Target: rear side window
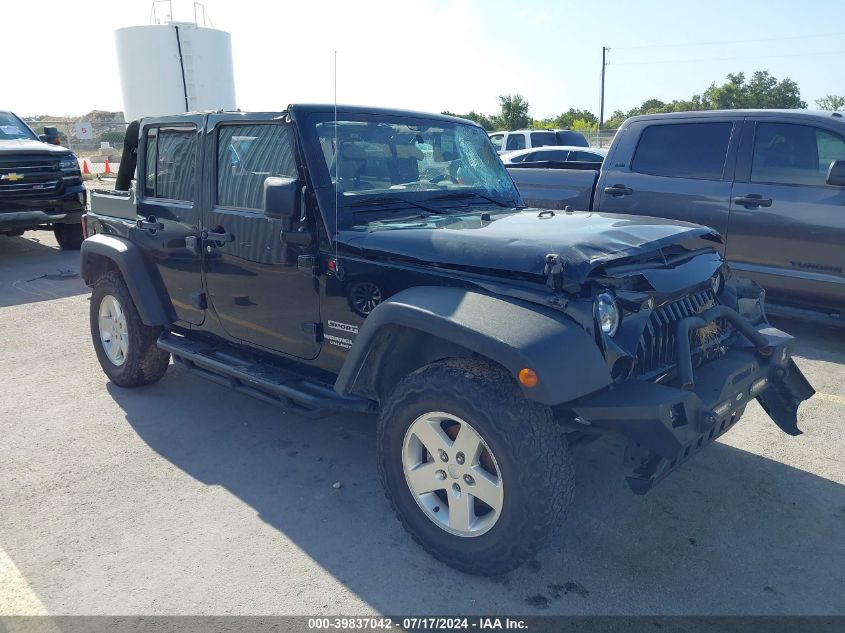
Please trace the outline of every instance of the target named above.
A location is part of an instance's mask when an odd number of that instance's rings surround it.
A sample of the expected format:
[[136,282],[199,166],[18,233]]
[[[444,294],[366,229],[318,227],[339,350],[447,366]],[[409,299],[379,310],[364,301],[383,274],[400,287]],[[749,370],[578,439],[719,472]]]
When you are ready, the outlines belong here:
[[521,133],[514,134],[509,134],[507,138],[506,149],[509,150],[517,150],[526,149],[526,144],[525,135]]
[[845,160],[845,139],[822,129],[807,125],[774,123],[759,123],[756,132],[751,177],[751,181],[761,183],[808,185],[821,186],[826,184],[826,175],[832,160]]
[[575,151],[570,153],[570,160],[581,162],[602,162],[603,158],[601,155],[590,152],[582,151]]
[[284,124],[250,124],[221,127],[218,136],[217,176],[217,204],[221,206],[259,210],[263,208],[263,194],[264,182],[267,177],[297,177],[297,171],[289,127]]
[[145,195],[149,197],[190,202],[194,201],[194,188],[197,154],[197,135],[195,126],[169,126],[148,129],[146,136],[145,169]]
[[568,151],[564,150],[543,150],[531,154],[531,161],[566,161],[568,156]]
[[632,162],[632,170],[642,173],[675,177],[703,179],[721,179],[723,175],[728,147],[732,130],[732,122],[714,122],[712,123],[694,123],[655,125],[646,128],[641,137]]
[[557,140],[556,144],[561,145],[584,147],[588,147],[589,143],[583,134],[568,130],[561,130],[556,132]]
[[557,135],[553,132],[531,132],[531,146],[534,147],[551,146],[557,144]]

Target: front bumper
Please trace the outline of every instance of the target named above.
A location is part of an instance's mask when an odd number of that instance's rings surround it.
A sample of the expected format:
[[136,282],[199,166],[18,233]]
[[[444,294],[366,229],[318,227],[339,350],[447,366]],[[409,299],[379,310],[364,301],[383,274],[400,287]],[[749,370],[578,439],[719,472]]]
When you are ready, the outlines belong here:
[[583,423],[604,430],[621,434],[630,438],[625,457],[626,478],[634,493],[644,494],[695,453],[731,428],[739,419],[750,399],[756,399],[777,425],[791,436],[800,434],[797,424],[797,406],[815,392],[792,359],[793,337],[769,326],[753,327],[746,321],[749,337],[737,335],[737,342],[721,357],[695,370],[695,377],[683,376],[670,385],[633,380],[611,386],[580,400],[571,407]]
[[87,194],[83,184],[64,187],[60,195],[53,194],[48,197],[32,196],[3,196],[0,200],[0,229],[7,229],[11,230],[33,228],[41,225],[62,223],[67,224],[79,223],[86,207]]

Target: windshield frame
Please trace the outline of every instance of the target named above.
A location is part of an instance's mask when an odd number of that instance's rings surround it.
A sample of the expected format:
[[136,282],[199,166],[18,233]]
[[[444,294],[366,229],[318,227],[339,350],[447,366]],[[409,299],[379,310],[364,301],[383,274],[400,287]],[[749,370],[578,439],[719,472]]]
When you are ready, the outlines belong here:
[[[316,124],[334,121],[335,112],[330,109],[311,110],[304,113],[292,109],[307,168],[307,173],[313,187],[331,239],[334,233],[338,229],[382,219],[377,211],[365,214],[347,213],[351,205],[387,195],[406,202],[412,207],[417,203],[424,203],[427,198],[449,192],[451,190],[398,190],[394,193],[387,193],[383,190],[369,194],[357,194],[348,198],[337,197],[338,207],[337,219],[340,226],[335,227],[336,203],[336,192],[321,147]],[[367,111],[356,109],[338,108],[337,115],[338,121],[358,121],[391,124],[405,124],[417,126],[460,125],[477,128],[502,172],[511,189],[503,194],[503,201],[513,200],[514,207],[522,207],[522,200],[510,174],[505,167],[483,127],[473,122],[451,117],[396,111]],[[490,197],[490,191],[483,187],[466,187],[452,190],[469,193],[477,192]],[[389,204],[384,209],[384,216],[396,217],[396,209]],[[408,214],[420,213],[418,208]],[[480,202],[481,205],[490,205],[490,202]]]

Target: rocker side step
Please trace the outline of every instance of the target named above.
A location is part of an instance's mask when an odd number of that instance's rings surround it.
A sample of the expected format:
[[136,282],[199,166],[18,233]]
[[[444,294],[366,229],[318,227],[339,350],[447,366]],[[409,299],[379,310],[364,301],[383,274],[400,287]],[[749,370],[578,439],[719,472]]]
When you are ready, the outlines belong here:
[[365,398],[339,395],[329,384],[296,373],[278,366],[225,351],[203,342],[164,332],[156,342],[159,348],[170,353],[175,360],[191,371],[205,378],[266,402],[285,407],[295,406],[303,413],[328,414],[341,411],[356,412],[375,412],[375,403]]

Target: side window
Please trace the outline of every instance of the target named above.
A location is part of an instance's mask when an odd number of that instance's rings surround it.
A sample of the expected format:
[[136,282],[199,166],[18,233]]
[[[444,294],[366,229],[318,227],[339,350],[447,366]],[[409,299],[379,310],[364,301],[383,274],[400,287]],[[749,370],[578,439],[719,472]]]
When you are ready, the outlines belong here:
[[260,210],[263,206],[263,190],[265,178],[272,176],[297,177],[297,170],[289,127],[284,124],[249,124],[224,126],[220,128],[218,136],[217,167],[217,204],[226,207]]
[[531,132],[531,146],[534,147],[551,146],[557,144],[557,138],[555,132],[546,131],[542,132]]
[[845,139],[839,136],[821,129],[817,129],[816,132],[819,161],[819,169],[825,180],[828,171],[832,162],[836,160],[845,160]]
[[146,135],[145,174],[144,193],[148,197],[192,202],[194,198],[194,188],[196,160],[197,136],[195,126],[169,126],[149,129]]
[[705,179],[721,179],[723,175],[727,152],[732,130],[732,122],[715,122],[711,123],[693,123],[654,125],[647,127],[642,134],[635,152],[631,168],[634,171],[647,174],[686,178]]
[[514,157],[510,159],[511,164],[512,163],[519,163],[523,162],[530,161],[531,159],[532,154],[528,153],[530,154],[522,154]]
[[504,136],[503,134],[497,134],[489,136],[494,147],[497,151],[501,150]]
[[508,150],[520,150],[526,148],[526,142],[525,135],[521,133],[508,134],[506,148]]
[[833,160],[845,160],[845,140],[834,134],[813,126],[777,123],[759,123],[756,130],[751,176],[751,181],[761,183],[809,185],[821,186],[825,184],[827,170]]
[[568,152],[564,150],[542,150],[544,151],[533,152],[531,160],[534,161],[566,161]]
[[591,152],[581,151],[573,151],[570,155],[570,160],[582,162],[602,162],[603,158],[599,155]]
[[157,164],[157,128],[152,128],[147,130],[146,137],[144,163],[145,167],[144,188],[144,195],[147,197],[155,197],[156,172]]

